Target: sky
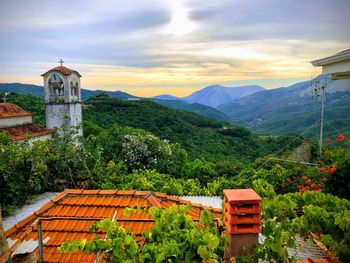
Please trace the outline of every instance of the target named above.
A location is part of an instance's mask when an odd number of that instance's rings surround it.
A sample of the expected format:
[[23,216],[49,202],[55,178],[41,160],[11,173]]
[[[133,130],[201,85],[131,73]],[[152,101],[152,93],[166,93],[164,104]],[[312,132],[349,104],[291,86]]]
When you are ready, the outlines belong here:
[[139,96],[152,96],[162,94],[184,96],[212,84],[220,84],[226,86],[261,85],[269,89],[288,85],[317,76],[322,70],[311,66],[310,61],[337,53],[350,47],[350,0],[344,0],[205,0],[64,0],[0,0],[0,83],[16,82],[42,85],[41,74],[58,65],[58,61],[62,58],[65,66],[78,71],[82,76],[82,87],[89,89],[120,90]]

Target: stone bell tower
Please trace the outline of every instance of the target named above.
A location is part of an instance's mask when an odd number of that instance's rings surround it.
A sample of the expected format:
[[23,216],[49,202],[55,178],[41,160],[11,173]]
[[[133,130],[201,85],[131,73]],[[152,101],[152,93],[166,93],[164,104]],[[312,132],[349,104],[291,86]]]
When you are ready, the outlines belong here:
[[[46,123],[47,129],[52,130],[55,128],[64,128],[70,129],[76,126],[81,125],[82,121],[81,94],[80,77],[82,76],[76,71],[70,69],[62,65],[63,63],[62,59],[59,61],[60,65],[50,70],[43,74],[45,99],[46,117]],[[83,135],[82,126],[77,131],[76,135]],[[63,135],[62,130],[59,134]]]

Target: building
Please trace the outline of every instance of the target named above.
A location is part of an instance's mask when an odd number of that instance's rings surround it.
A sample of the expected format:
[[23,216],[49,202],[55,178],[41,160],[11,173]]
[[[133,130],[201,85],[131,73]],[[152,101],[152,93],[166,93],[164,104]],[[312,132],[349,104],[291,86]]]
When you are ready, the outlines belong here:
[[[131,212],[129,217],[123,214],[124,209],[130,207],[138,207],[142,208],[152,206],[166,209],[175,204],[192,204],[192,210],[189,214],[193,220],[198,220],[203,209],[207,209],[213,213],[216,226],[220,225],[220,219],[224,212],[225,233],[229,242],[225,252],[227,260],[237,253],[243,253],[243,246],[251,249],[252,245],[264,238],[260,233],[260,198],[252,189],[224,190],[224,210],[190,202],[179,198],[156,192],[125,190],[96,190],[68,189],[52,198],[37,210],[11,227],[5,230],[9,248],[0,260],[6,260],[12,256],[12,262],[37,262],[40,256],[38,245],[39,235],[41,229],[42,250],[43,262],[95,262],[97,254],[75,253],[60,253],[57,249],[65,240],[90,239],[98,235],[102,238],[106,235],[102,232],[96,234],[89,232],[90,225],[104,218],[112,218],[125,228],[129,227],[135,235],[138,242],[142,242],[142,232],[149,229],[154,223],[154,219],[148,214],[143,211]],[[309,246],[309,251],[294,251],[299,263],[304,262],[311,262],[328,263],[324,252],[316,245],[311,245],[304,242],[304,247]],[[202,197],[197,200],[209,201]]]
[[51,134],[49,130],[37,124],[32,123],[32,114],[25,111],[16,105],[10,103],[4,102],[0,104],[0,131],[7,135],[13,139],[13,141],[18,141],[25,140],[26,136],[30,137],[30,141],[32,141],[51,138]]
[[321,66],[322,68],[322,74],[325,75],[330,75],[332,80],[346,79],[350,79],[350,49],[348,49],[334,55],[316,60],[315,60],[311,62],[313,66]]
[[[69,130],[73,127],[81,125],[82,121],[81,92],[80,78],[81,76],[77,71],[70,69],[62,65],[63,61],[61,60],[61,65],[50,70],[43,74],[45,100],[46,118],[46,123],[47,129],[52,130],[56,128],[65,128]],[[77,129],[77,135],[82,135],[83,131],[81,126]],[[62,134],[65,132],[61,130],[60,133]]]

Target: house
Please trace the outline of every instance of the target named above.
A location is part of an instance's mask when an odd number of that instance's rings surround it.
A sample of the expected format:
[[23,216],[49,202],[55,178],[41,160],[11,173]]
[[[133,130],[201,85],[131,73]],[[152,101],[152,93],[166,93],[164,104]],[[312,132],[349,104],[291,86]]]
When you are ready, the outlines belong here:
[[342,51],[334,55],[316,60],[315,60],[311,62],[313,66],[321,66],[322,68],[322,74],[325,75],[330,75],[332,79],[336,80],[343,79],[350,79],[350,49],[349,49]]
[[[149,229],[154,223],[154,219],[148,214],[142,211],[132,212],[127,217],[123,213],[124,209],[130,207],[138,207],[142,208],[152,206],[166,209],[173,205],[192,204],[192,209],[189,214],[193,220],[199,220],[200,212],[204,209],[208,209],[213,215],[217,227],[224,211],[225,232],[228,242],[225,252],[225,256],[228,260],[238,253],[242,253],[244,247],[251,251],[252,246],[261,239],[260,230],[260,198],[252,189],[224,190],[224,210],[192,203],[181,198],[155,192],[126,190],[96,190],[68,189],[51,199],[39,209],[5,231],[9,248],[0,258],[1,263],[11,258],[12,262],[36,262],[42,254],[43,262],[95,262],[96,254],[76,253],[60,253],[57,249],[65,240],[90,239],[97,235],[103,238],[105,233],[90,233],[89,229],[92,224],[104,218],[114,218],[121,226],[129,227],[136,236],[136,240],[142,242],[142,232]],[[312,248],[307,253],[299,251],[295,253],[300,262],[329,262],[320,248],[316,245],[308,245]],[[43,240],[42,252],[40,256],[39,240]],[[199,200],[205,200],[202,196]]]
[[4,103],[0,103],[0,131],[12,138],[13,141],[23,141],[28,135],[31,139],[30,140],[32,141],[51,138],[51,132],[47,129],[37,124],[32,123],[32,114],[25,111],[18,106],[14,104],[6,102],[2,102]]

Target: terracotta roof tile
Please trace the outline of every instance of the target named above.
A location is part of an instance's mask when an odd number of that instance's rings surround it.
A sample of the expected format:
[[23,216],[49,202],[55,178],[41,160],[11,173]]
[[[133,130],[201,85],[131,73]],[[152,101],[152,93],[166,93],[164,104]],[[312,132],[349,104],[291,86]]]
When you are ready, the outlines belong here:
[[77,74],[80,78],[82,76],[76,71],[68,68],[64,66],[58,66],[54,68],[53,68],[50,70],[41,75],[42,76],[44,76],[49,73],[55,71],[60,72],[62,74],[67,76],[73,73]]
[[25,111],[18,106],[14,104],[5,102],[7,103],[0,103],[0,118],[20,117],[26,116],[30,116],[31,114]]
[[62,199],[62,198],[66,196],[66,193],[65,192],[61,192],[61,193],[51,199],[51,201],[55,203]]
[[31,137],[38,137],[50,134],[50,131],[37,124],[29,123],[31,124],[26,124],[18,126],[8,127],[4,128],[0,128],[0,133],[1,131],[13,139],[11,140],[17,141],[24,140],[26,135],[28,135]]
[[[28,217],[21,221],[5,233],[7,237],[14,239],[27,240],[32,239],[37,240],[37,230],[30,225],[35,224],[35,220],[40,216],[42,224],[43,238],[50,237],[49,241],[44,246],[44,256],[45,262],[80,262],[90,262],[94,262],[95,256],[81,253],[66,254],[57,252],[57,247],[61,245],[64,241],[84,238],[91,239],[97,234],[88,232],[92,224],[103,218],[112,218],[114,215],[119,224],[130,229],[136,236],[136,240],[142,241],[142,231],[148,230],[154,224],[154,220],[150,214],[144,212],[143,210],[132,212],[127,217],[123,213],[124,209],[128,207],[141,207],[154,206],[168,208],[174,204],[187,203],[183,200],[159,193],[154,193],[146,191],[117,190],[76,190],[68,189],[53,198],[41,208]],[[198,220],[202,208],[195,206],[189,214],[193,219]],[[209,208],[214,214],[215,218],[220,218],[221,214],[221,210]],[[103,233],[98,234],[103,237]]]

